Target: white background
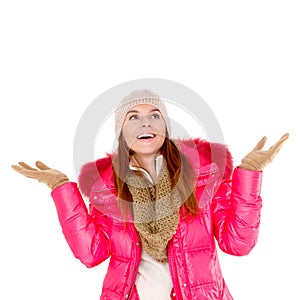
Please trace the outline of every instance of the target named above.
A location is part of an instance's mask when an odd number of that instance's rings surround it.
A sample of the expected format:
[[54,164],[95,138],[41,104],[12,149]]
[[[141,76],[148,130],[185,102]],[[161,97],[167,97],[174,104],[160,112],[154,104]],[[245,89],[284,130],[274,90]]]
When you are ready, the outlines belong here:
[[298,1],[82,1],[12,1],[0,3],[1,57],[0,67],[1,131],[1,197],[0,224],[1,232],[0,265],[1,278],[0,298],[4,300],[17,299],[88,299],[99,299],[106,263],[89,270],[73,257],[60,230],[54,206],[47,187],[13,172],[11,165],[22,160],[32,165],[38,159],[68,174],[71,180],[76,180],[73,164],[73,140],[80,117],[91,102],[107,89],[129,80],[152,77],[174,80],[194,90],[207,102],[220,122],[226,143],[231,151],[236,165],[264,134],[269,138],[266,146],[270,146],[286,132],[290,132],[290,138],[273,162],[265,168],[262,195],[264,203],[258,244],[247,257],[233,257],[220,253],[222,269],[230,290],[236,300],[300,299],[299,290],[300,249],[299,242],[299,162],[300,138],[297,103],[300,97],[300,52],[299,33],[300,23]]

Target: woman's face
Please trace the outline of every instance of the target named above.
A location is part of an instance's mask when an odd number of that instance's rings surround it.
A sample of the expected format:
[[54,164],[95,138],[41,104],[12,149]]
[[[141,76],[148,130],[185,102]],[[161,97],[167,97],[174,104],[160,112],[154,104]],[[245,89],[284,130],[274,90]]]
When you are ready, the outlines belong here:
[[166,134],[166,128],[164,120],[159,110],[155,107],[151,105],[145,104],[141,104],[135,106],[127,113],[122,129],[123,136],[129,148],[134,151],[138,155],[154,155],[158,154],[160,149],[164,142]]

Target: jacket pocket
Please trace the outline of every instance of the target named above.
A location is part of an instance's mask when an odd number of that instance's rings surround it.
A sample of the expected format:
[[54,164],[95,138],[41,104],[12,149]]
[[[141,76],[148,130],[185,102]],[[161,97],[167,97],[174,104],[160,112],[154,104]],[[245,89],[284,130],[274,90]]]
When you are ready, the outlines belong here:
[[212,299],[217,300],[228,299],[226,300],[232,299],[230,294],[226,295],[225,296],[226,291],[226,287],[225,283],[223,279],[218,280],[220,281],[215,282],[211,282],[193,287],[191,290],[192,290],[192,295],[196,295],[191,299],[200,300],[205,299],[210,300]]
[[219,170],[218,166],[214,163],[212,163],[201,168],[197,178],[196,185],[196,194],[200,208],[204,208],[210,204],[220,184],[219,175]]
[[203,167],[199,170],[197,179],[196,184],[197,187],[205,186],[206,185],[215,182],[219,177],[219,169],[216,163],[212,163]]

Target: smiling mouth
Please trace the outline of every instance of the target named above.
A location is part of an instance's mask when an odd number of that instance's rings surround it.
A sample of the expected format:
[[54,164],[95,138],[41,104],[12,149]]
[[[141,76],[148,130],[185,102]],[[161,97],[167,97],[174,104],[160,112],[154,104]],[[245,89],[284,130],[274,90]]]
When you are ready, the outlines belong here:
[[145,140],[155,138],[156,136],[155,134],[151,133],[142,133],[144,134],[139,134],[141,135],[137,136],[137,139],[141,140]]

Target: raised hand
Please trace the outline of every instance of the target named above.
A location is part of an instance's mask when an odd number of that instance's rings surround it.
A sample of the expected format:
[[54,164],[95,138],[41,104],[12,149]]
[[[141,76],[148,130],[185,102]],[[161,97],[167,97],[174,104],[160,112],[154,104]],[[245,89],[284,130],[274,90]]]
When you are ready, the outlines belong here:
[[35,179],[48,185],[48,187],[52,190],[61,185],[64,183],[69,182],[69,180],[67,176],[61,172],[57,170],[53,169],[50,168],[43,163],[37,160],[36,165],[38,169],[30,167],[30,166],[23,162],[19,162],[18,165],[13,165],[12,168],[16,171],[25,176],[29,178]]
[[281,148],[284,142],[289,138],[289,133],[285,133],[279,140],[279,141],[272,146],[267,150],[263,150],[262,147],[263,148],[266,142],[267,138],[265,137],[262,138],[251,152],[248,153],[242,160],[242,162],[239,167],[244,169],[262,171],[265,166],[272,161],[277,154]]

